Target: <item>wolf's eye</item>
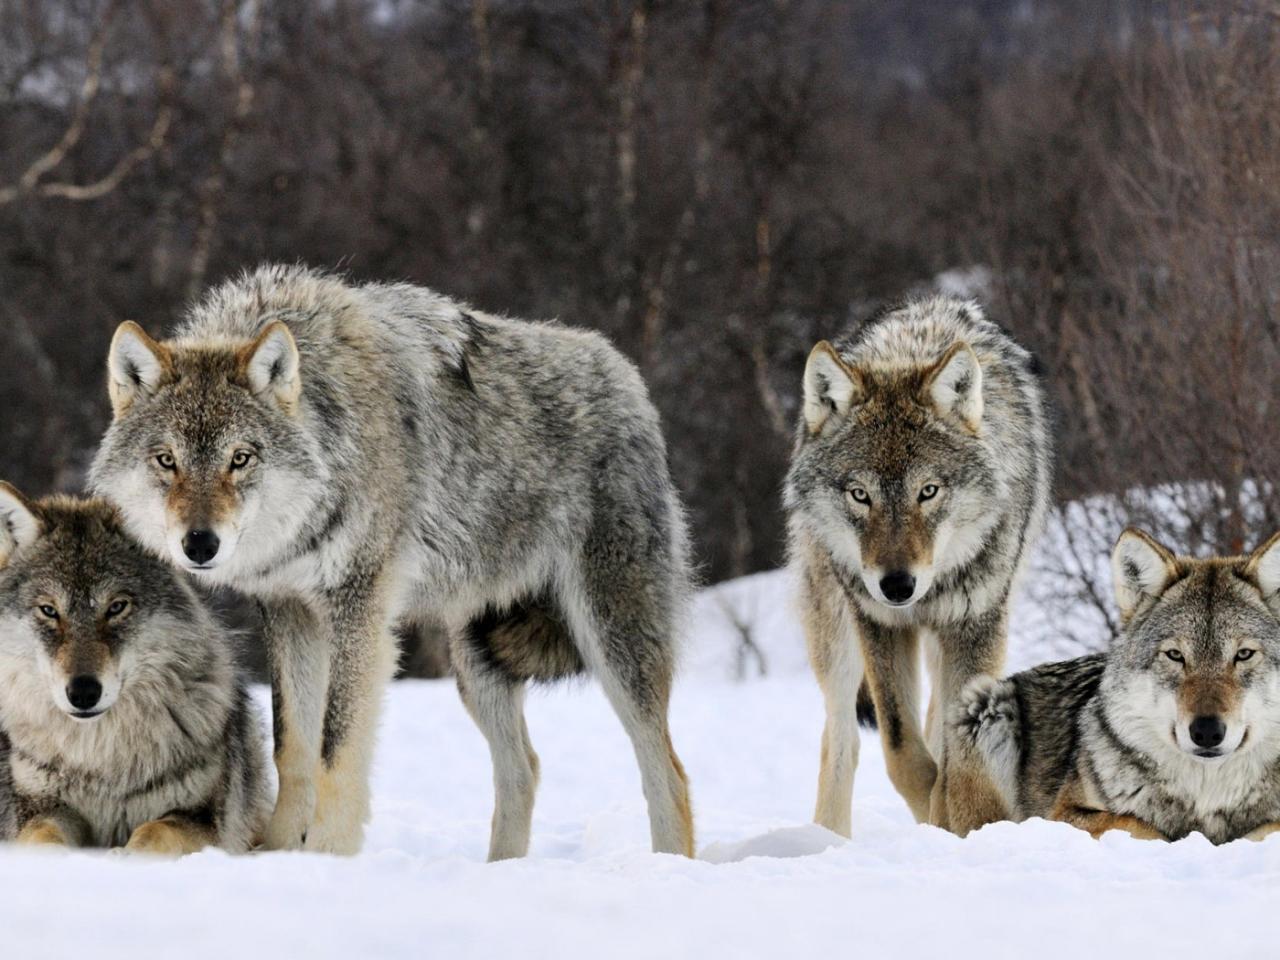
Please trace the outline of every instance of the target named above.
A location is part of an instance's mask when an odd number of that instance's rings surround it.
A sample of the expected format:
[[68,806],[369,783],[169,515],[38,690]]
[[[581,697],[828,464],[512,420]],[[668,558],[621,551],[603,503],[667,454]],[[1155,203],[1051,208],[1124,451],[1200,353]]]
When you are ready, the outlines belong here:
[[41,615],[51,620],[57,620],[59,617],[58,611],[52,605],[46,604],[39,604],[37,609]]
[[129,605],[129,600],[121,598],[116,600],[107,608],[106,613],[107,618],[113,618],[118,616],[125,612]]
[[870,505],[870,498],[865,489],[858,487],[852,487],[847,492],[847,496],[854,502],[864,505]]
[[1184,657],[1181,651],[1176,649],[1170,649],[1165,651],[1166,657],[1172,661],[1178,663],[1184,663],[1185,661]]
[[172,454],[167,452],[163,452],[156,455],[155,460],[158,465],[163,469],[168,471],[172,471],[176,469],[176,461]]
[[233,455],[231,460],[230,467],[233,470],[241,469],[248,465],[253,456],[251,452],[244,450],[237,450]]
[[927,484],[921,488],[919,495],[919,501],[922,502],[929,500],[936,496],[939,491],[939,487],[935,484]]
[[1254,649],[1248,648],[1242,648],[1235,654],[1235,662],[1243,662],[1252,658],[1256,652]]

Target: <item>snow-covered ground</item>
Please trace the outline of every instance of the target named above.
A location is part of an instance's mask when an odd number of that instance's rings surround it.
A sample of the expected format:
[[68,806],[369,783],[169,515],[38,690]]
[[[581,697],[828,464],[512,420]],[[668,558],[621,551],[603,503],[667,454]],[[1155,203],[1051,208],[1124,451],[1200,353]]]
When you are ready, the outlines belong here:
[[[449,682],[400,682],[390,692],[374,776],[374,816],[363,855],[347,860],[295,853],[237,858],[209,851],[175,862],[148,862],[116,856],[0,849],[0,958],[280,957],[798,957],[811,956],[1042,958],[1093,956],[1270,957],[1276,954],[1275,906],[1280,885],[1280,839],[1214,848],[1196,837],[1170,846],[1111,835],[1098,842],[1060,823],[995,824],[963,840],[914,823],[887,781],[877,740],[866,735],[855,796],[854,839],[849,843],[810,824],[823,711],[790,609],[787,576],[777,572],[737,581],[700,596],[673,708],[674,739],[692,780],[701,855],[697,861],[651,854],[638,777],[628,744],[598,689],[588,683],[531,693],[527,714],[543,770],[529,860],[485,865],[491,792],[488,753]],[[734,682],[736,638],[725,609],[752,624],[769,676]],[[1037,610],[1024,604],[1014,616],[1013,666],[1036,660]],[[752,678],[759,664],[748,659],[742,672]]]

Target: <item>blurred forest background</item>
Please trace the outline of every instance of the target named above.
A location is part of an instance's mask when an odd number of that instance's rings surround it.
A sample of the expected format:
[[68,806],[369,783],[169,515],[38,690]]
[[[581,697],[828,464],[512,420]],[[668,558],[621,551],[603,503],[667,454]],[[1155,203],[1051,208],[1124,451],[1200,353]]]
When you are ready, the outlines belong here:
[[[675,473],[691,513],[703,575],[709,582],[779,565],[783,558],[779,488],[793,438],[801,368],[810,346],[886,299],[935,287],[972,293],[1040,356],[1059,412],[1059,498],[1108,504],[1079,521],[1109,528],[1136,516],[1185,549],[1239,549],[1280,524],[1280,447],[1273,438],[1280,402],[1280,4],[1258,0],[1180,2],[1021,0],[0,0],[0,319],[7,336],[0,376],[0,475],[31,491],[77,487],[109,413],[102,366],[111,330],[128,317],[160,333],[203,288],[262,260],[301,260],[364,279],[410,279],[495,311],[600,328],[641,366],[666,421]],[[1071,589],[1102,604],[1110,589],[1082,574]],[[1158,504],[1131,491],[1161,488]]]

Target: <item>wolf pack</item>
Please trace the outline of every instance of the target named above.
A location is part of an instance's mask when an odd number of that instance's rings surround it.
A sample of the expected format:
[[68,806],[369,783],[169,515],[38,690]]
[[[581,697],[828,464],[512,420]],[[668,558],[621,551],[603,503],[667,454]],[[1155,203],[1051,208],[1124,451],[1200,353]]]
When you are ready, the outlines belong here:
[[[495,781],[489,859],[526,855],[540,766],[522,711],[527,686],[586,674],[598,681],[635,749],[655,852],[695,855],[690,784],[671,739],[667,712],[692,581],[691,550],[658,416],[637,369],[596,332],[494,316],[412,284],[361,284],[300,266],[264,266],[207,292],[165,340],[125,321],[105,351],[112,420],[89,471],[89,495],[31,497],[0,483],[0,840],[178,855],[207,847],[358,853],[370,813],[369,777],[382,697],[397,663],[396,624],[429,615],[445,625],[460,698],[489,745]],[[1280,533],[1244,556],[1183,557],[1133,527],[1116,542],[1111,564],[1121,625],[1108,651],[1003,677],[1010,600],[1051,501],[1053,427],[1035,359],[970,300],[933,296],[887,308],[811,351],[800,386],[801,414],[783,496],[800,615],[825,708],[815,822],[848,837],[861,724],[878,728],[890,779],[916,819],[963,835],[989,822],[1039,817],[1146,838],[1259,839],[1280,828]],[[237,639],[209,609],[210,586],[225,586],[257,601],[270,676],[275,777],[267,767],[267,741],[236,658]],[[922,711],[922,662],[931,692]]]

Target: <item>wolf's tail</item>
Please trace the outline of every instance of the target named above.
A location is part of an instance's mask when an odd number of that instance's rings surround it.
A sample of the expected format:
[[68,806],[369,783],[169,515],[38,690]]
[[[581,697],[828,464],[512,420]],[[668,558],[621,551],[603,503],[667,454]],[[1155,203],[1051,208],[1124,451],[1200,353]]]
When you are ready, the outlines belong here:
[[1024,746],[1021,741],[1020,709],[1016,683],[1012,680],[1001,680],[988,675],[979,675],[969,682],[954,708],[950,721],[957,743],[984,767],[993,785],[1000,794],[1010,812],[1017,810],[1018,776]]

